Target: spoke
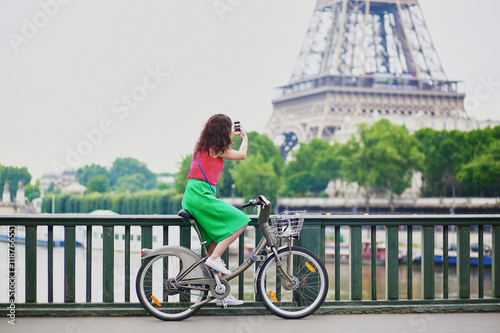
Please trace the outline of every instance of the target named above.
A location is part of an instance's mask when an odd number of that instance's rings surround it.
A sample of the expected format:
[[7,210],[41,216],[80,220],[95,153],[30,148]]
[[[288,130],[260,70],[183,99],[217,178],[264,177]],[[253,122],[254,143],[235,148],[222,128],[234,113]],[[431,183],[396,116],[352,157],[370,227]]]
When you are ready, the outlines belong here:
[[[279,281],[285,278],[282,274],[277,272],[276,262],[271,263],[266,270],[265,278],[265,287],[266,297],[269,302],[278,308],[291,313],[304,311],[318,300],[322,291],[322,287],[323,277],[322,273],[323,269],[317,265],[317,261],[300,253],[292,253],[293,260],[288,261],[289,257],[289,253],[281,253],[280,258],[283,265],[282,269],[288,272],[288,267],[287,263],[290,262],[292,266],[292,274],[291,278],[299,283],[293,290],[286,290]],[[274,302],[273,298],[269,294],[270,291],[277,294],[281,294],[278,302]]]
[[165,255],[152,260],[142,273],[142,287],[143,292],[141,298],[147,305],[145,305],[146,309],[151,314],[161,319],[176,320],[179,316],[188,315],[192,312],[196,312],[196,309],[191,309],[190,306],[195,303],[199,302],[205,298],[207,294],[207,286],[200,286],[203,290],[198,290],[193,286],[186,288],[178,286],[175,278],[180,274],[182,267],[182,261],[177,257],[169,255]]

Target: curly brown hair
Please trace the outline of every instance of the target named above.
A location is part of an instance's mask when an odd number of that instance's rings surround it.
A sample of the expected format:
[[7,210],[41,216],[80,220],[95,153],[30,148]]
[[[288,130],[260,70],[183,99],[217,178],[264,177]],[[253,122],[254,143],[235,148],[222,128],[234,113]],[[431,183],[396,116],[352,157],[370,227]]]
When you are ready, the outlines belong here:
[[231,137],[232,131],[232,120],[227,116],[223,114],[215,114],[206,123],[198,141],[196,147],[196,152],[206,151],[212,154],[217,155],[224,153],[229,148],[232,143]]

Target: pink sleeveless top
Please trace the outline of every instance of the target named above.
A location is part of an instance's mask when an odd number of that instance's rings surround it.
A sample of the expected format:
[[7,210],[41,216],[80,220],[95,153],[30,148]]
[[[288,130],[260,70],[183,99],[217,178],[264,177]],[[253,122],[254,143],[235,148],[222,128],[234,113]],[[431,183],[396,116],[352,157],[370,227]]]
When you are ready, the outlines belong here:
[[193,156],[190,169],[188,179],[198,179],[206,181],[205,177],[203,173],[205,174],[208,180],[213,186],[217,185],[220,175],[224,167],[224,161],[222,157],[214,158],[212,157],[205,151],[197,153],[198,161],[204,173],[201,172],[196,159],[196,151]]

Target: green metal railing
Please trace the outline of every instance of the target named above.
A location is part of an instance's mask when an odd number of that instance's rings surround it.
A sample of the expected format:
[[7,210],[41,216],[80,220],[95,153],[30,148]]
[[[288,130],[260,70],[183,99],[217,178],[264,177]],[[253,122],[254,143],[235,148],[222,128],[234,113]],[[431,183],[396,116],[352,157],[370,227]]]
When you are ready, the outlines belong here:
[[[334,230],[334,275],[330,274],[330,288],[334,290],[333,297],[327,300],[318,312],[323,313],[386,311],[500,311],[500,215],[355,216],[330,216],[310,215],[306,217],[300,240],[296,241],[297,245],[309,248],[325,261],[325,230]],[[162,228],[163,244],[168,245],[169,231],[172,226],[180,226],[179,245],[191,247],[191,227],[185,224],[176,216],[151,216],[145,215],[127,216],[55,215],[0,215],[0,226],[9,226],[9,231],[16,226],[25,226],[25,258],[16,257],[10,269],[21,260],[25,261],[25,284],[16,288],[24,288],[25,300],[16,300],[17,315],[132,315],[145,314],[139,304],[131,301],[130,292],[135,283],[135,272],[131,272],[131,227],[137,226],[141,227],[141,246],[149,248],[153,247],[153,226]],[[483,252],[479,250],[478,282],[478,297],[471,297],[470,233],[472,226],[477,227],[479,249],[484,246],[485,225],[491,231],[492,265],[491,269],[492,277],[491,297],[485,297]],[[64,303],[54,302],[54,226],[64,226]],[[92,272],[93,226],[102,227],[102,302],[92,302]],[[114,250],[115,230],[116,226],[125,226],[124,261],[123,266],[124,302],[115,302]],[[86,263],[85,302],[76,303],[76,227],[83,227],[86,231],[85,247]],[[448,249],[450,228],[456,229],[457,247],[457,268],[458,298],[449,298],[449,254]],[[385,253],[385,299],[377,298],[377,266],[376,262],[377,230],[384,229]],[[362,288],[362,235],[365,230],[370,231],[370,299],[363,299]],[[348,233],[349,255],[349,299],[341,299],[341,229]],[[443,256],[443,276],[442,297],[436,297],[435,286],[435,255],[437,226],[442,234]],[[414,235],[417,231],[421,236],[421,296],[413,294],[413,279]],[[248,302],[245,307],[221,311],[210,305],[203,307],[201,313],[228,314],[268,313],[258,302]],[[47,227],[47,262],[37,262],[37,227]],[[37,273],[44,264],[47,268],[47,302],[38,302],[37,297]],[[406,298],[400,299],[400,265],[406,265]],[[400,236],[406,234],[406,263],[400,264]],[[244,238],[240,236],[237,260],[240,265],[244,259]],[[244,277],[239,277],[237,282],[240,299],[244,293]],[[0,314],[5,314],[9,303],[2,303]],[[257,226],[256,217],[252,216],[251,226]],[[262,235],[256,230],[256,244]],[[0,290],[0,295],[8,294],[8,290]]]

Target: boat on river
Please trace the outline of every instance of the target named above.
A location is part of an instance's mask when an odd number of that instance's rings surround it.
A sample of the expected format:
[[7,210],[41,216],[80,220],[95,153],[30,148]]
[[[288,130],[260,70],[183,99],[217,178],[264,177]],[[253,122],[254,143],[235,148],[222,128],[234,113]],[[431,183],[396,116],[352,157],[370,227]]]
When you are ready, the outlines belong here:
[[[479,248],[478,244],[472,244],[470,248],[470,266],[475,267],[479,266]],[[457,266],[457,248],[456,244],[451,244],[448,249],[448,265],[453,266]],[[491,249],[488,245],[484,245],[483,252],[483,267],[492,267],[492,253]],[[443,256],[443,250],[436,250],[437,253],[435,253],[434,260],[435,265],[443,265],[444,261]],[[414,258],[413,263],[419,265],[421,264],[421,256],[419,255]]]

